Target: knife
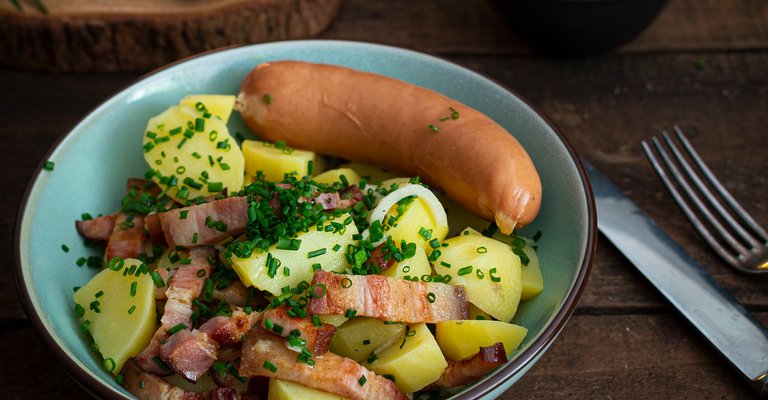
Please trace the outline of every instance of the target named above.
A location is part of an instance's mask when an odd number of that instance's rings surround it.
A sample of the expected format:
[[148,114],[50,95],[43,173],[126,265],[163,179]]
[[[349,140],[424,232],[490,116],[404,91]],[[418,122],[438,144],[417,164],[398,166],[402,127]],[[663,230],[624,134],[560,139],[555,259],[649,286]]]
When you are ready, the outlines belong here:
[[716,283],[706,271],[616,186],[604,175],[584,160],[585,167],[591,183],[597,206],[598,228],[637,268],[702,334],[749,382],[762,398],[768,399],[768,330],[728,293]]

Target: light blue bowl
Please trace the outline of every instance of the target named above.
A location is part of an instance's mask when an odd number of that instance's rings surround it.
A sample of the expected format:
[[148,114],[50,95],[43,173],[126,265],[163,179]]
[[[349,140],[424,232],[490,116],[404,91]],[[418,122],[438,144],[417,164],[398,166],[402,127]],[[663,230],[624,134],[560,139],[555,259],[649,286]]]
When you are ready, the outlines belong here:
[[[19,212],[16,230],[17,283],[27,315],[69,373],[89,391],[103,398],[131,398],[100,365],[100,361],[82,334],[73,310],[72,289],[85,283],[97,271],[74,265],[80,256],[101,255],[98,250],[85,247],[73,224],[84,212],[109,214],[118,208],[126,177],[142,176],[146,169],[140,148],[142,133],[148,119],[189,94],[217,93],[236,94],[241,80],[252,68],[264,61],[290,59],[336,64],[390,76],[433,89],[484,112],[515,135],[531,156],[540,174],[543,185],[543,202],[540,215],[524,232],[544,232],[538,247],[546,287],[541,295],[521,305],[515,322],[529,328],[529,334],[510,362],[454,397],[463,399],[496,398],[522,376],[546,350],[562,329],[585,285],[596,240],[596,221],[593,197],[582,167],[571,147],[553,125],[516,94],[483,76],[441,59],[408,50],[362,43],[330,41],[292,41],[250,46],[218,51],[179,62],[147,76],[104,102],[55,144],[45,159],[55,162],[54,172],[41,170],[30,184]],[[232,131],[248,132],[236,114],[230,124]],[[61,245],[66,244],[71,251],[63,252]]]

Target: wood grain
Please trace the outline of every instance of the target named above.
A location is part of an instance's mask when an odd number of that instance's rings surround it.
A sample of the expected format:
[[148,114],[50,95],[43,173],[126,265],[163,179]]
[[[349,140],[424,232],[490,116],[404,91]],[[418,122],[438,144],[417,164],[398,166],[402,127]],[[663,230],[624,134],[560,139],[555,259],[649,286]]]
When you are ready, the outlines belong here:
[[240,44],[313,37],[325,29],[337,14],[342,0],[255,0],[189,1],[174,0],[125,2],[104,0],[96,1],[45,0],[48,11],[46,15],[27,5],[21,14],[7,2],[0,2],[0,60],[2,66],[51,71],[86,72],[147,71],[191,55],[213,49]]
[[[488,76],[522,94],[553,120],[580,154],[604,170],[631,197],[763,323],[768,323],[768,277],[745,276],[728,269],[693,231],[653,173],[640,151],[639,142],[677,123],[684,128],[704,159],[761,224],[768,225],[768,160],[763,149],[768,130],[768,6],[763,0],[672,0],[653,25],[635,41],[611,54],[583,59],[555,59],[539,57],[517,40],[491,1],[477,0],[462,2],[462,7],[449,0],[392,1],[346,0],[337,20],[322,38],[361,40],[396,45],[435,53]],[[606,398],[615,399],[751,399],[749,388],[610,243],[600,236],[592,273],[576,312],[547,353],[502,399]],[[16,211],[27,183],[53,142],[100,102],[135,79],[137,74],[101,75],[58,75],[1,69],[0,74],[0,135],[6,151],[0,161],[4,189],[0,193],[0,252],[12,254]],[[87,396],[55,361],[24,318],[13,284],[11,257],[6,257],[0,264],[0,398],[18,399],[35,397],[73,399]]]

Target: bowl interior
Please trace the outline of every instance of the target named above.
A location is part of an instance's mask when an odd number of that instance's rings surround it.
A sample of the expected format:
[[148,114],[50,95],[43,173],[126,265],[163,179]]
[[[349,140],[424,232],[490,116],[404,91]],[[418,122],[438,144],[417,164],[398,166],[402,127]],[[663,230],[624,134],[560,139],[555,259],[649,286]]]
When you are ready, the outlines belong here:
[[[477,383],[495,389],[494,394],[483,388],[478,393],[494,396],[513,383],[541,353],[556,335],[570,312],[587,272],[594,239],[594,215],[591,196],[572,152],[553,128],[521,99],[490,80],[449,62],[415,52],[368,44],[326,41],[294,41],[244,47],[213,53],[170,66],[143,79],[106,101],[59,141],[46,158],[55,162],[55,171],[39,173],[29,188],[17,227],[19,284],[30,319],[43,330],[43,335],[69,370],[88,388],[107,398],[128,395],[100,365],[100,360],[82,333],[73,310],[73,287],[83,285],[97,270],[74,264],[79,257],[101,256],[101,250],[85,247],[73,224],[85,211],[94,215],[112,213],[118,208],[126,177],[143,176],[146,170],[141,151],[141,136],[148,118],[175,104],[186,94],[219,93],[236,94],[241,80],[255,65],[268,60],[295,59],[344,65],[395,77],[436,90],[483,111],[514,134],[527,150],[538,168],[543,184],[543,205],[539,217],[524,232],[544,232],[538,246],[546,288],[542,294],[522,305],[514,322],[529,328],[529,333],[514,361],[496,372],[492,384]],[[249,133],[235,112],[230,123],[231,132]],[[501,375],[513,377],[501,384]],[[62,243],[69,247],[69,253],[61,249]]]

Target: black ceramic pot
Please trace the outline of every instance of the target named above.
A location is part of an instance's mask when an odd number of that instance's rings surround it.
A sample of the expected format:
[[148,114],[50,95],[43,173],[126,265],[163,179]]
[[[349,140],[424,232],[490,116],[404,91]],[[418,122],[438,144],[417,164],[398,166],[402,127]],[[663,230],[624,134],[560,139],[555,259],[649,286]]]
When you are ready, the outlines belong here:
[[666,3],[666,0],[499,0],[507,13],[512,27],[522,39],[543,53],[553,55],[587,55],[607,52],[631,40],[642,32],[654,19]]

